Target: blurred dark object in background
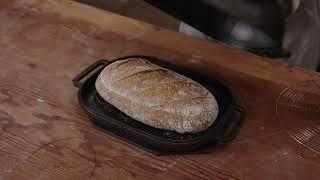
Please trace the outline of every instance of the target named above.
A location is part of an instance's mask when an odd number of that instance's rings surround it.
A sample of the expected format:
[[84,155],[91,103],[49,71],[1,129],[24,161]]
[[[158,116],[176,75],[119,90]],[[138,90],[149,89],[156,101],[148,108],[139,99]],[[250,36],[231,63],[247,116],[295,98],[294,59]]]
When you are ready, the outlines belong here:
[[286,29],[285,38],[284,36],[283,47],[291,51],[291,57],[284,60],[290,64],[297,65],[310,69],[315,70],[318,68],[319,72],[320,58],[320,34],[319,36],[320,28],[320,0],[302,0],[298,10],[287,19]]
[[[308,0],[300,2],[300,0],[263,0],[259,1],[251,0],[210,0],[196,1],[212,6],[212,10],[226,13],[231,16],[242,21],[234,22],[234,18],[230,21],[220,21],[225,17],[210,15],[206,15],[206,13],[210,14],[209,10],[203,7],[204,13],[198,9],[197,11],[191,9],[199,8],[200,6],[193,4],[189,10],[187,4],[179,3],[182,6],[178,8],[176,2],[182,2],[182,0],[145,0],[176,16],[187,24],[181,23],[180,31],[192,36],[192,35],[209,40],[208,36],[235,46],[241,45],[239,47],[261,55],[260,51],[254,51],[257,49],[267,49],[266,54],[261,53],[270,57],[283,57],[282,60],[292,65],[296,65],[316,71],[320,63],[320,37],[317,32],[320,32],[320,0]],[[280,54],[275,53],[270,53],[270,47],[274,47],[277,50],[281,49]],[[285,58],[285,54],[283,54],[283,49],[289,50],[291,55],[290,58]],[[200,22],[201,16],[205,24],[200,24],[196,21],[197,17]],[[178,14],[174,11],[180,11],[185,15]],[[191,5],[193,1],[185,1]],[[198,29],[205,34],[199,34]],[[221,34],[226,37],[230,38],[221,38]],[[244,27],[242,22],[248,23]],[[175,6],[168,8],[169,4]],[[229,22],[233,23],[230,28]],[[229,27],[225,28],[226,23]],[[240,23],[241,28],[237,27]],[[192,27],[187,25],[191,23]],[[225,31],[225,34],[220,32]],[[280,43],[281,48],[278,47]]]
[[136,19],[149,23],[175,31],[177,30],[179,25],[179,21],[175,18],[154,7],[147,3],[142,0],[76,0],[76,1],[91,5],[102,9],[117,13],[118,14]]
[[[283,42],[282,40],[282,49],[290,50],[291,54],[291,58],[284,58],[283,61],[313,70],[320,69],[319,65],[320,59],[320,37],[317,32],[320,32],[320,0],[306,0],[301,2],[300,7],[299,4],[301,0],[277,0],[277,6],[281,9],[280,14],[286,17],[286,29]],[[141,0],[77,0],[100,8],[134,18],[173,30],[177,30],[180,24],[179,20],[168,15],[162,11]],[[259,12],[255,6],[259,6],[259,4],[253,5],[249,3],[242,3],[246,1],[256,3],[269,0],[222,0],[203,0],[203,2],[210,4],[210,3],[218,9],[234,14],[238,14],[240,18],[249,18]],[[183,33],[192,36],[196,36],[205,39],[210,40],[210,38],[193,28],[181,22],[180,30],[183,29]],[[298,10],[291,14],[298,6]]]
[[277,0],[266,0],[256,1],[248,0],[228,1],[206,0],[190,0],[186,1],[182,0],[144,0],[147,2],[159,8],[195,28],[215,40],[220,41],[235,47],[239,48],[261,55],[275,58],[288,57],[288,54],[282,48],[282,41],[285,29],[285,15]]

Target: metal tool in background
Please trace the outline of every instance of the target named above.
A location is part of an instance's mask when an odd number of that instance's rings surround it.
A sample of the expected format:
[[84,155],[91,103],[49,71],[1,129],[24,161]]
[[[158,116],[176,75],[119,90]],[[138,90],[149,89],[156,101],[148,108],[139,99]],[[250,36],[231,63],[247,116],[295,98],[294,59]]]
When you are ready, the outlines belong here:
[[277,120],[279,120],[280,125],[284,131],[288,133],[289,136],[302,145],[306,148],[316,153],[320,154],[320,80],[308,80],[310,81],[305,81],[294,84],[283,90],[279,96],[276,102],[276,110]]

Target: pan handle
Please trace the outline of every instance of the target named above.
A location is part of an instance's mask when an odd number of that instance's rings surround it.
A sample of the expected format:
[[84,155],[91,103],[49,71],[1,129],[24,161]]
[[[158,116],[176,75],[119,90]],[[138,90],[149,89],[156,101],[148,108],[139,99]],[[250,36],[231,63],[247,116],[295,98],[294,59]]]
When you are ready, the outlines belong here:
[[221,137],[217,137],[217,140],[222,143],[230,142],[230,141],[234,140],[237,135],[239,134],[240,130],[244,124],[247,114],[245,109],[242,107],[238,105],[231,105],[233,106],[232,108],[234,112],[236,112],[240,113],[240,118],[237,123],[234,127],[228,134]]
[[86,76],[98,67],[101,66],[105,66],[109,64],[109,62],[105,60],[100,60],[96,62],[87,68],[78,75],[72,80],[74,86],[79,88],[81,86],[81,82],[80,81]]

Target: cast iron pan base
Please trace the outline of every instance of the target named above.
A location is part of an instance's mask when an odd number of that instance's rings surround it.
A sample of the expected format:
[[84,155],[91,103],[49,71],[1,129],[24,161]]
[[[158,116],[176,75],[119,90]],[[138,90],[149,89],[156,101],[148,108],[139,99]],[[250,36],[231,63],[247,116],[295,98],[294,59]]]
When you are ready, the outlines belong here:
[[[201,153],[204,148],[220,143],[225,143],[234,139],[239,132],[245,120],[246,113],[242,107],[234,104],[232,95],[228,89],[218,81],[208,76],[200,74],[179,66],[173,65],[153,57],[143,56],[128,56],[111,61],[100,60],[89,67],[77,76],[73,81],[74,85],[79,88],[78,96],[78,100],[83,109],[88,112],[90,120],[101,129],[121,139],[155,154],[161,155],[166,154],[174,154]],[[215,122],[205,131],[198,133],[188,133],[182,134],[172,131],[158,129],[144,124],[131,118],[113,106],[102,99],[97,92],[95,88],[95,82],[102,69],[113,62],[125,59],[135,57],[147,59],[151,62],[168,69],[173,70],[178,73],[190,78],[198,82],[204,86],[216,97],[219,107],[219,113]],[[240,118],[236,119],[232,118],[235,112],[240,113]],[[94,71],[94,74],[89,77],[86,77]],[[83,83],[80,80],[87,78]]]

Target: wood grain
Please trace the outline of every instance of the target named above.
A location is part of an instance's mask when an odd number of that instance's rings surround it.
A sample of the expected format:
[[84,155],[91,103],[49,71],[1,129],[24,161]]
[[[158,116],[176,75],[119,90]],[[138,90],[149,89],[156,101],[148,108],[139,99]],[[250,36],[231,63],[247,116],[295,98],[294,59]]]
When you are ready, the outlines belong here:
[[[0,5],[0,166],[0,176],[7,180],[43,179],[184,179],[317,179],[320,175],[320,156],[310,152],[295,141],[284,131],[275,115],[275,101],[283,89],[291,84],[312,79],[320,80],[319,74],[260,57],[227,47],[221,44],[211,43],[195,39],[151,25],[70,1],[60,0],[1,0]],[[248,120],[236,140],[229,144],[219,146],[211,150],[209,154],[177,156],[154,156],[94,128],[78,103],[76,98],[77,90],[72,86],[71,79],[86,67],[97,60],[105,57],[109,59],[130,54],[154,55],[175,63],[187,66],[205,72],[222,80],[231,88],[238,102],[248,109]],[[300,120],[289,114],[288,118],[295,122]],[[316,113],[314,119],[320,116]]]

